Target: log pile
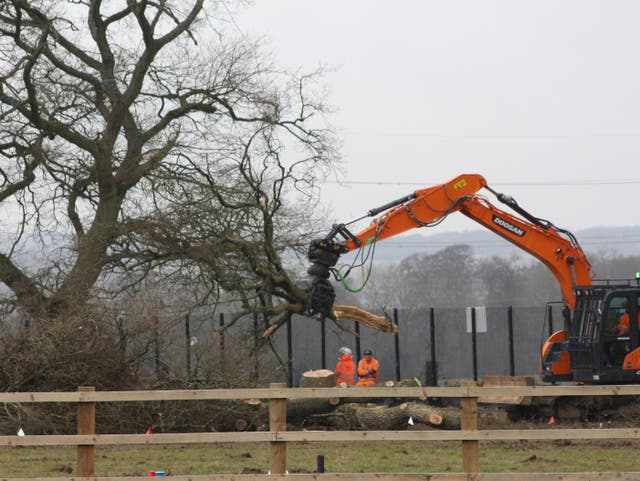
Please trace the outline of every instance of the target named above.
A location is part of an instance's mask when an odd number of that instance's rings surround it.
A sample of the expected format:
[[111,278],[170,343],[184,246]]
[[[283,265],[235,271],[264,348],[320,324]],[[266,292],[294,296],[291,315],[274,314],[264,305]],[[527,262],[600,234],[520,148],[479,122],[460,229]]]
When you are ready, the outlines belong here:
[[[397,405],[387,405],[355,402],[351,399],[332,398],[330,399],[295,399],[287,401],[287,424],[293,429],[305,428],[310,429],[365,430],[398,430],[409,429],[412,424],[422,425],[440,429],[460,429],[460,411],[455,408],[437,408],[419,401],[408,402]],[[250,405],[243,402],[242,406],[236,403],[229,407],[225,415],[229,422],[216,426],[216,430],[268,430],[269,409],[268,403],[260,402]]]
[[[365,430],[401,430],[414,428],[419,426],[442,429],[460,429],[460,410],[455,408],[437,408],[420,401],[402,402],[398,404],[398,400],[386,400],[378,398],[316,398],[291,399],[287,401],[287,423],[291,429],[307,428],[312,429]],[[250,399],[243,401],[230,401],[226,406],[225,423],[215,426],[215,430],[268,430],[269,408],[268,402]],[[318,388],[335,386],[335,373],[329,370],[316,370],[303,373],[300,380],[300,386]],[[403,381],[374,385],[371,390],[378,386],[420,386],[418,379],[408,379]]]

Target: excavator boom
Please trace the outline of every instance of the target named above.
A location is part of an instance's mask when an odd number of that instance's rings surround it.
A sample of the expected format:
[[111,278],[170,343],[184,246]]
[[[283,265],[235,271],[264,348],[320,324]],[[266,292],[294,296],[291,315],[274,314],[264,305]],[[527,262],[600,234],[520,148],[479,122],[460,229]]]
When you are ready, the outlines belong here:
[[[355,236],[360,242],[352,238],[347,239],[344,244],[345,248],[350,251],[364,246],[402,233],[413,228],[428,227],[431,223],[436,222],[461,208],[465,200],[473,196],[482,188],[487,186],[486,180],[482,176],[475,174],[461,175],[448,182],[435,186],[415,191],[412,195],[406,197],[407,201],[396,206],[375,220]],[[379,212],[383,207],[368,212],[371,213]]]
[[555,277],[561,289],[564,299],[572,310],[575,306],[575,298],[574,287],[591,285],[592,280],[591,265],[574,237],[566,231],[560,231],[550,225],[544,227],[519,218],[490,204],[486,199],[477,196],[470,199],[465,200],[460,212],[537,258],[550,270]]
[[[511,197],[495,192],[480,174],[462,174],[445,183],[419,190],[405,197],[368,212],[369,217],[385,212],[373,220],[371,224],[356,234],[350,232],[344,224],[335,225],[327,237],[312,242],[309,251],[310,267],[308,271],[312,277],[311,310],[329,315],[336,295],[328,279],[340,255],[372,244],[414,228],[431,226],[440,222],[448,215],[458,211],[539,259],[549,268],[557,280],[567,303],[572,309],[575,305],[574,286],[591,284],[591,266],[577,241],[570,232],[557,228],[547,221],[534,217],[519,206]],[[477,193],[484,188],[491,192],[502,202],[517,212],[521,217],[499,209]]]

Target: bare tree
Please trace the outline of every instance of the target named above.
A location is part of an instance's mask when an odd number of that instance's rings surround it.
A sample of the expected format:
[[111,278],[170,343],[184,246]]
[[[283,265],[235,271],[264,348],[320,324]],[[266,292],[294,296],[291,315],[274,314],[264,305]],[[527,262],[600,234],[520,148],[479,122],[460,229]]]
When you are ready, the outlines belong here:
[[[64,317],[96,296],[96,286],[113,286],[114,275],[135,283],[153,270],[183,283],[203,280],[207,289],[193,289],[203,295],[231,293],[247,312],[286,316],[306,310],[306,291],[294,282],[284,262],[286,250],[306,245],[318,177],[325,174],[335,158],[333,138],[325,123],[321,71],[305,75],[290,75],[275,69],[260,45],[225,29],[226,4],[201,0],[103,2],[99,0],[9,0],[0,3],[0,197],[6,217],[0,227],[13,233],[12,242],[0,250],[0,280],[10,292],[9,301],[31,317]],[[65,251],[50,252],[50,264],[37,275],[19,264],[15,254],[29,232],[65,234]]]

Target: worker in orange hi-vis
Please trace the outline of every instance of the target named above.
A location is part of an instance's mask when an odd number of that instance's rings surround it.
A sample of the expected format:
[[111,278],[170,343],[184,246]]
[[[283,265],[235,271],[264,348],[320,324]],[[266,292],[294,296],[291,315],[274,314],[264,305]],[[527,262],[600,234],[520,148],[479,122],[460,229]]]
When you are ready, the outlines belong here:
[[340,356],[336,365],[335,373],[337,386],[343,383],[349,385],[355,384],[355,365],[353,361],[352,350],[346,347],[341,347],[339,351]]
[[359,361],[358,366],[358,377],[359,379],[357,385],[361,386],[376,385],[379,374],[379,362],[374,358],[370,349],[364,349],[364,358]]
[[[627,308],[627,304],[625,303],[624,307],[626,311],[619,317],[617,326],[616,331],[617,335],[622,336],[629,336],[629,331],[630,321],[629,314]],[[638,313],[638,326],[640,329],[640,310]]]

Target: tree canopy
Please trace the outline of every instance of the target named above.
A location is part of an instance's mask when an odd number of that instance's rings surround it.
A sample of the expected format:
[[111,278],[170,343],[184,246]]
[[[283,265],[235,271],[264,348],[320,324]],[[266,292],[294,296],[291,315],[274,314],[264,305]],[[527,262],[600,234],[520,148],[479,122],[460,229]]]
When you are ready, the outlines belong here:
[[[116,292],[156,271],[168,281],[193,286],[194,298],[228,293],[243,306],[243,311],[275,316],[305,311],[306,292],[293,281],[282,254],[305,246],[312,233],[316,183],[336,162],[335,140],[324,116],[326,112],[321,70],[295,75],[275,68],[262,44],[228,28],[226,4],[201,0],[103,2],[99,0],[11,0],[0,3],[0,200],[4,213],[0,230],[10,233],[10,241],[0,247],[0,281],[6,288],[6,302],[30,317],[65,317],[95,299],[97,286]],[[20,263],[16,254],[28,238],[52,231],[63,241],[48,252],[48,264],[33,271]]]

